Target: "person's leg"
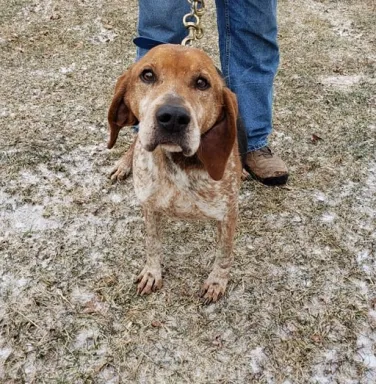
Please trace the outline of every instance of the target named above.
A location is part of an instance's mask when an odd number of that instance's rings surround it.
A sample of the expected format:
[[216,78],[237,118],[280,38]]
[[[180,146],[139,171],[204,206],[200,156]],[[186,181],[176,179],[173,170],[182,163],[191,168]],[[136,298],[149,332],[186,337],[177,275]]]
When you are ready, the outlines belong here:
[[[279,51],[277,41],[277,0],[216,0],[221,64],[228,85],[237,95],[239,106],[239,111],[246,128],[249,154],[247,163],[251,171],[260,181],[272,184],[280,184],[287,181],[287,170],[282,161],[267,150],[257,151],[267,146],[268,137],[272,130],[273,81],[279,64]],[[261,173],[256,168],[261,168]],[[255,160],[257,164],[253,164]]]
[[[149,38],[169,43],[180,44],[181,42],[188,33],[182,21],[184,15],[190,12],[190,5],[187,0],[182,1],[164,0],[155,0],[151,1],[145,0],[139,0],[138,36]],[[148,50],[141,48],[137,48],[137,60],[143,56]]]

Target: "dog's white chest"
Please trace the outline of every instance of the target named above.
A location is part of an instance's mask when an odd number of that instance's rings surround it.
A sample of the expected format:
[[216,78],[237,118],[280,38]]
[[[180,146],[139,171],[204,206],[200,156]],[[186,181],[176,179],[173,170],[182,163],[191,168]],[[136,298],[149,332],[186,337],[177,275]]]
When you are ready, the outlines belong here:
[[157,163],[153,154],[144,150],[138,143],[135,149],[135,154],[133,164],[133,173],[135,192],[137,197],[142,205],[150,206],[153,210],[158,211],[172,217],[187,219],[196,219],[209,218],[221,221],[227,212],[228,206],[228,196],[221,194],[221,182],[215,182],[211,180],[205,171],[198,170],[193,176],[181,169],[176,164],[171,164],[167,168]]

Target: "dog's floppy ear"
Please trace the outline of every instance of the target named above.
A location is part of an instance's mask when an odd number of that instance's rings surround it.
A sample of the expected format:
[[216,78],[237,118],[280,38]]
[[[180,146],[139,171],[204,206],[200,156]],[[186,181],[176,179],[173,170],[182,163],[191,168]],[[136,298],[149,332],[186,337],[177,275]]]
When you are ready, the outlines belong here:
[[130,71],[128,69],[118,80],[115,89],[115,94],[112,101],[108,114],[109,130],[110,135],[109,140],[107,146],[110,150],[116,142],[120,129],[125,126],[131,125],[138,124],[138,120],[134,115],[127,104],[127,91],[128,93]]
[[200,145],[197,154],[211,178],[217,181],[222,179],[228,159],[232,151],[235,142],[237,129],[236,124],[238,112],[237,100],[235,94],[225,87],[223,92],[224,106],[224,110],[222,115],[215,125],[202,135]]

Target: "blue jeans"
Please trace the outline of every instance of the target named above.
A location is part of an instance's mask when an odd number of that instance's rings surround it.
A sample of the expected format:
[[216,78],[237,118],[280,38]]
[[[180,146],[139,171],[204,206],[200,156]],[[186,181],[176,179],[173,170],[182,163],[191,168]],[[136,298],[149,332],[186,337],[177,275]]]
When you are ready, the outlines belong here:
[[[267,145],[268,137],[272,130],[273,81],[279,64],[279,50],[277,42],[277,0],[216,0],[221,67],[228,86],[237,95],[240,113],[246,129],[248,142],[248,151],[253,151]],[[190,11],[190,6],[187,0],[139,0],[139,12],[138,35],[166,42],[180,44],[187,32],[182,23],[182,16]],[[137,59],[143,56],[148,50],[138,48]],[[205,15],[203,20],[205,26]]]

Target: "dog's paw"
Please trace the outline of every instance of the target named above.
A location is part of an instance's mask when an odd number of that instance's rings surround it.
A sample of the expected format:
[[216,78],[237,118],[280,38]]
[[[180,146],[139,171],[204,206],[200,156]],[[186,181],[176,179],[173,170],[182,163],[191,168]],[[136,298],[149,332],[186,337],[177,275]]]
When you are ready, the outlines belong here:
[[212,272],[204,283],[201,289],[200,294],[204,304],[208,304],[216,302],[224,295],[227,286],[228,278],[220,277],[216,273]]
[[118,163],[112,170],[109,176],[109,179],[110,177],[112,183],[115,183],[117,181],[125,180],[131,173],[132,169],[132,165],[131,161],[121,159]]
[[163,283],[162,279],[161,270],[160,268],[153,268],[146,265],[135,281],[136,285],[138,282],[137,291],[138,295],[147,295],[158,290],[162,287]]

